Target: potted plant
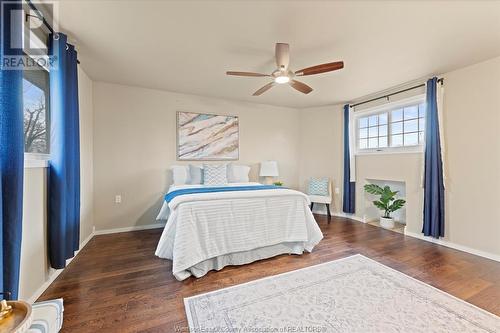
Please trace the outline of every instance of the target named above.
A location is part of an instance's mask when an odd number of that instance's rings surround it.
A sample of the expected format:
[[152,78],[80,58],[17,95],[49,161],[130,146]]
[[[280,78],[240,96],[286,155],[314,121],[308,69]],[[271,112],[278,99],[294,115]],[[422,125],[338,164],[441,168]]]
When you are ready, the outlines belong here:
[[402,208],[406,201],[402,199],[396,199],[395,197],[399,191],[392,191],[389,186],[381,187],[375,184],[368,184],[364,186],[365,191],[371,194],[380,196],[380,199],[372,202],[378,208],[384,212],[380,219],[380,224],[383,228],[390,229],[394,228],[394,221],[390,214],[395,211]]

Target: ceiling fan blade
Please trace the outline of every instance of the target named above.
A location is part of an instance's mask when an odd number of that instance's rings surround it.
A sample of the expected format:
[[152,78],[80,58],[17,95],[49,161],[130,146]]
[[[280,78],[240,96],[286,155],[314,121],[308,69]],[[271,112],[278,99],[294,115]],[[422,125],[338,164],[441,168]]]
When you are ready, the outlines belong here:
[[291,80],[290,83],[291,86],[295,89],[305,94],[306,94],[310,93],[313,89],[307,85],[299,81],[293,80]]
[[289,44],[283,43],[276,43],[275,49],[275,53],[276,63],[278,67],[278,69],[283,70],[287,70],[289,65]]
[[260,96],[260,95],[268,90],[275,85],[275,81],[271,82],[262,87],[253,94],[253,96]]
[[232,71],[227,71],[226,74],[229,75],[237,76],[254,77],[266,77],[271,75],[266,74],[250,72]]
[[295,72],[296,77],[297,76],[302,76],[318,74],[326,72],[342,69],[344,65],[343,61],[339,61],[337,62],[327,63],[302,69]]

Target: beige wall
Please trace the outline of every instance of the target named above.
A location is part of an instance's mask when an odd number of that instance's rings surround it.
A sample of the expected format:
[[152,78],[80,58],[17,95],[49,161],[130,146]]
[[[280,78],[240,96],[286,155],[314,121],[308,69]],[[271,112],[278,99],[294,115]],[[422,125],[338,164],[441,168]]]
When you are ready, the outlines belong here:
[[445,74],[444,127],[446,155],[445,159],[447,174],[446,205],[446,239],[473,248],[500,255],[500,148],[499,130],[500,126],[500,57]]
[[[56,274],[56,270],[50,268],[47,252],[47,214],[46,210],[47,200],[47,186],[46,178],[47,168],[42,167],[25,168],[24,177],[23,228],[21,254],[21,265],[19,298],[34,301],[38,295]],[[79,72],[80,134],[81,156],[81,207],[80,244],[92,234],[94,224],[93,219],[93,150],[92,142],[93,128],[92,82],[79,66]]]
[[93,150],[94,130],[93,87],[93,83],[84,71],[79,66],[79,90],[80,124],[80,164],[81,186],[81,208],[80,206],[81,216],[80,242],[88,238],[93,231],[94,223],[94,163]]
[[29,299],[45,282],[49,280],[51,272],[49,266],[47,243],[46,194],[46,168],[25,168],[24,177],[23,216],[23,226],[21,256],[20,281],[19,294],[19,299]]
[[[299,179],[300,188],[305,192],[310,177],[328,177],[332,180],[333,188],[333,192],[335,192],[335,188],[339,188],[339,194],[333,193],[332,211],[341,212],[342,210],[343,166],[343,119],[342,106],[328,106],[324,107],[311,108],[302,110],[300,114],[300,146]],[[316,205],[314,210],[319,212],[326,211],[324,205]]]
[[[299,157],[299,111],[295,109],[232,101],[105,83],[94,82],[94,184],[95,224],[97,230],[131,227],[156,223],[155,219],[161,205],[163,196],[171,182],[170,166],[183,163],[176,161],[176,111],[184,111],[236,115],[240,116],[240,159],[234,163],[252,165],[251,178],[257,181],[258,163],[263,160],[275,160],[279,162],[280,178],[287,186],[297,187],[299,178],[297,164]],[[122,195],[122,204],[115,204],[115,195]]]
[[[443,125],[445,144],[445,159],[447,175],[446,202],[446,230],[444,240],[454,244],[495,255],[500,255],[500,210],[496,209],[500,201],[498,190],[500,186],[500,141],[498,137],[498,129],[500,125],[500,57],[445,74],[445,83]],[[334,121],[343,122],[341,106],[301,109],[301,158],[300,178],[302,182],[311,176],[326,174],[330,171],[331,177],[342,180],[343,164],[342,138],[338,139],[337,131],[343,131],[340,126],[333,124]],[[356,157],[356,215],[362,219],[365,207],[363,188],[366,179],[380,179],[404,181],[406,185],[407,199],[406,215],[407,231],[421,235],[423,193],[421,187],[421,172],[422,154],[414,153],[401,154],[365,155]]]

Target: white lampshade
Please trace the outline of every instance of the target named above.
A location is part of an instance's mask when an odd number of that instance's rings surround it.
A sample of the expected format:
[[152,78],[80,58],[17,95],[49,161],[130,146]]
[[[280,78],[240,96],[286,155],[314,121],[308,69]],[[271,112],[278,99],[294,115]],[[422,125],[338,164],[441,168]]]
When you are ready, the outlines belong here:
[[263,161],[265,162],[261,162],[260,170],[260,174],[258,174],[262,177],[277,177],[279,176],[278,165],[276,161]]

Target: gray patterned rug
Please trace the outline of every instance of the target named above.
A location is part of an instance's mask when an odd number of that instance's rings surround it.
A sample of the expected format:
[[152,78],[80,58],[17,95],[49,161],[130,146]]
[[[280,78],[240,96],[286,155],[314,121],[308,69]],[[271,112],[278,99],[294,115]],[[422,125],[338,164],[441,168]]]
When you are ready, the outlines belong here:
[[354,256],[274,276],[184,299],[185,308],[191,332],[382,332],[500,332],[500,318],[494,315],[419,281],[361,255]]

